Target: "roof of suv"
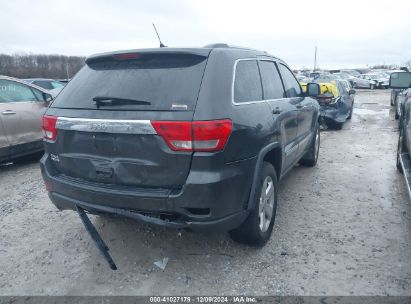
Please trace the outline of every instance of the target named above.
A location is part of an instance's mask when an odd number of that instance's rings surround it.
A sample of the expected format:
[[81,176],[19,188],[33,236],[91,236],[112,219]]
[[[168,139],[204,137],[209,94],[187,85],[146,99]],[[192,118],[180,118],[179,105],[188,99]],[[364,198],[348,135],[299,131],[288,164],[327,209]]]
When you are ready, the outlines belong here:
[[272,57],[278,59],[280,58],[271,55],[266,52],[248,48],[235,46],[229,46],[228,44],[220,43],[210,44],[203,47],[191,48],[178,48],[168,47],[154,48],[138,49],[122,50],[95,54],[90,56],[86,59],[86,63],[101,58],[110,56],[117,55],[132,53],[184,53],[204,56],[208,56],[213,49],[218,49],[223,52],[242,51],[248,53],[252,52],[257,56],[265,56]]

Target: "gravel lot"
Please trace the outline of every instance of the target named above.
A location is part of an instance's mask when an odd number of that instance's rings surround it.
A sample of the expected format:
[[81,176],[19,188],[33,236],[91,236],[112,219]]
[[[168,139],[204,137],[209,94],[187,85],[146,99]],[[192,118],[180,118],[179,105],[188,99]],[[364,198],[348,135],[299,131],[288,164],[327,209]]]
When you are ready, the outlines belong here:
[[[201,234],[150,227],[127,219],[91,217],[107,244],[119,270],[111,271],[99,254],[77,215],[69,211],[59,212],[50,202],[44,188],[38,164],[34,161],[0,167],[0,295],[193,295],[240,294],[263,295],[411,295],[411,207],[402,176],[395,169],[395,154],[398,132],[389,103],[389,90],[357,92],[353,119],[340,131],[323,131],[319,162],[316,168],[296,167],[281,183],[278,211],[273,235],[267,246],[261,249],[249,248],[235,243],[225,234]],[[152,263],[168,256],[169,260],[164,272]]]

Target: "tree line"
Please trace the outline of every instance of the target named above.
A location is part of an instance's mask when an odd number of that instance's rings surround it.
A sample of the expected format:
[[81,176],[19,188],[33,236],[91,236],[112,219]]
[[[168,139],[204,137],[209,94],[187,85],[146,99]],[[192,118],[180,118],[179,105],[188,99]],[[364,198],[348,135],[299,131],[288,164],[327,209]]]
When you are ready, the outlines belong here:
[[57,55],[37,54],[16,54],[10,55],[4,54],[0,54],[0,75],[9,76],[19,78],[42,78],[63,79],[72,78],[77,71],[84,65],[85,57]]

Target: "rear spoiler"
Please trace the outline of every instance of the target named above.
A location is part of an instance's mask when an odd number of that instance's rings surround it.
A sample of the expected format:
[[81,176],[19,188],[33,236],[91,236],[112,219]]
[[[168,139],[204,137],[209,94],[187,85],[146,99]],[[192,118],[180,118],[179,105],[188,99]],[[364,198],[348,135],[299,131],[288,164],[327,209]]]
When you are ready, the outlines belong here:
[[111,52],[92,55],[85,60],[86,64],[100,62],[113,59],[118,60],[135,60],[143,58],[151,57],[152,58],[157,56],[161,57],[165,57],[168,55],[178,55],[176,56],[189,55],[203,57],[205,58],[209,56],[211,49],[201,48],[154,48],[152,49],[140,49]]

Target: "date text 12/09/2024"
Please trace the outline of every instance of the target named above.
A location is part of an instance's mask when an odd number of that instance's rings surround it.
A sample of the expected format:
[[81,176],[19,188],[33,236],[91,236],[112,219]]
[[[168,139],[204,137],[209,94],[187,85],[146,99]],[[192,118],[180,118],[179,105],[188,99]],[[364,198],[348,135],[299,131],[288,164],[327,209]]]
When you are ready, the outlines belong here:
[[258,299],[254,297],[242,296],[234,296],[230,297],[224,296],[164,296],[150,297],[150,303],[256,303]]

